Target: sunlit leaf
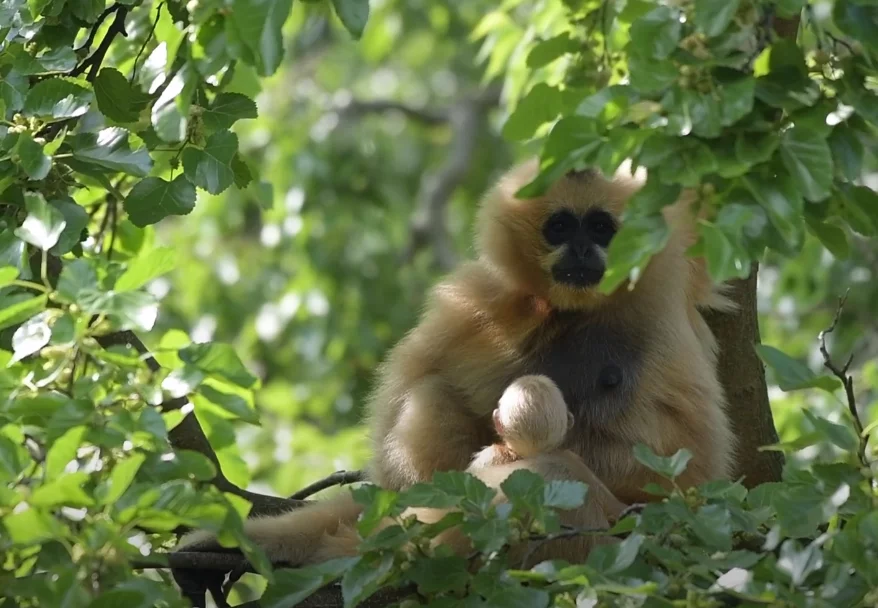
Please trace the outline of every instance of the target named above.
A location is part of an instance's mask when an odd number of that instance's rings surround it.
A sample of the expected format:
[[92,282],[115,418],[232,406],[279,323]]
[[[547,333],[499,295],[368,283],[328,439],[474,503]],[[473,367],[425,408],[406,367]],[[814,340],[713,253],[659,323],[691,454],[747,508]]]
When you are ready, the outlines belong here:
[[220,131],[210,136],[203,149],[188,147],[183,151],[183,165],[186,177],[195,185],[215,195],[224,192],[234,181],[235,176],[232,166],[232,162],[238,149],[237,135],[229,131]]

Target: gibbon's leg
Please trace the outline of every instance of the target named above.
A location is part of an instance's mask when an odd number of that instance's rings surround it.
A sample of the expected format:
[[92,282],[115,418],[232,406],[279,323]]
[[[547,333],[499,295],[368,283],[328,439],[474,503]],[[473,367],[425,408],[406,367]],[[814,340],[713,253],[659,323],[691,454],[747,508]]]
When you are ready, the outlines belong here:
[[[280,515],[250,519],[244,522],[244,534],[262,549],[273,563],[294,566],[302,566],[337,557],[355,555],[359,541],[353,527],[363,507],[355,501],[350,491],[344,490],[332,498],[312,503]],[[213,534],[205,531],[196,531],[184,536],[174,551],[210,551],[223,550]]]
[[378,486],[398,490],[419,482],[429,482],[436,471],[465,470],[475,452],[491,441],[490,417],[481,420],[461,405],[462,396],[458,395],[438,377],[428,377],[421,381],[409,392],[388,434],[378,433],[382,440],[375,445],[375,458],[369,469],[370,477]]

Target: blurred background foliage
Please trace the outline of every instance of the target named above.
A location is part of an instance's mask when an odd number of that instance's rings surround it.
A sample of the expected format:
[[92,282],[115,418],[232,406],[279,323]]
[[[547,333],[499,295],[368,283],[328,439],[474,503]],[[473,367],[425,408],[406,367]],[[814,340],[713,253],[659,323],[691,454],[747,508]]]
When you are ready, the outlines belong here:
[[[286,54],[277,73],[261,82],[252,67],[239,65],[229,89],[256,98],[260,117],[235,125],[245,157],[259,167],[262,187],[212,196],[203,191],[191,216],[167,219],[156,228],[156,239],[180,251],[177,270],[149,286],[162,300],[158,320],[149,340],[155,345],[166,331],[183,329],[193,341],[229,341],[263,383],[255,395],[263,426],[239,425],[240,449],[253,471],[254,487],[285,495],[335,470],[361,467],[368,453],[361,422],[365,397],[383,354],[415,323],[426,291],[455,259],[471,256],[471,220],[480,195],[505,168],[533,150],[503,138],[503,128],[518,99],[535,83],[575,77],[612,78],[611,67],[602,64],[569,66],[563,57],[534,72],[523,59],[534,44],[572,26],[563,2],[469,2],[453,8],[425,1],[374,0],[362,40],[352,40],[327,6],[296,3],[285,29]],[[878,386],[878,282],[878,256],[872,240],[853,234],[848,257],[839,260],[809,233],[802,254],[792,259],[769,254],[760,269],[759,300],[762,339],[821,371],[817,334],[832,322],[838,297],[850,288],[848,303],[830,343],[838,358],[852,352],[865,419],[878,420],[878,396],[863,387]],[[844,408],[826,394],[782,392],[771,386],[772,404],[781,440],[792,440],[808,428],[801,411],[806,401],[829,419],[837,419]],[[448,170],[463,149],[468,156],[464,170],[448,179]],[[867,182],[876,169],[875,155],[867,154],[864,171]],[[435,200],[436,182],[445,179],[450,190]],[[494,91],[502,85],[503,110]],[[478,119],[466,123],[468,109]]]

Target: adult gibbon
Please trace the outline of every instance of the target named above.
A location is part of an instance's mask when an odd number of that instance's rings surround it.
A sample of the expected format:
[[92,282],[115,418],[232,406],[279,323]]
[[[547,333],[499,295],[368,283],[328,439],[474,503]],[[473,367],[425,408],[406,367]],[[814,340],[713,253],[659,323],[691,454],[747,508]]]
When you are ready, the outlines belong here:
[[[734,444],[726,414],[724,393],[716,373],[716,342],[698,309],[732,307],[710,280],[703,260],[684,254],[695,238],[691,192],[663,211],[672,233],[665,248],[653,257],[632,289],[627,283],[606,296],[596,289],[605,272],[606,249],[619,227],[625,202],[643,185],[643,175],[632,173],[627,163],[611,178],[592,170],[570,172],[537,198],[517,199],[516,192],[535,177],[539,166],[533,159],[510,170],[483,199],[477,222],[477,259],[464,264],[432,290],[420,323],[396,345],[380,368],[377,385],[368,404],[373,456],[366,472],[370,481],[388,489],[401,489],[417,482],[429,481],[435,471],[467,469],[475,453],[496,441],[492,414],[506,388],[522,375],[547,375],[559,388],[574,419],[563,446],[568,452],[540,454],[504,464],[470,470],[495,489],[514,470],[525,467],[550,479],[575,479],[590,485],[587,503],[579,509],[560,513],[562,523],[592,527],[606,525],[628,504],[651,500],[642,488],[649,483],[666,484],[633,457],[633,445],[643,443],[662,456],[686,447],[694,456],[677,484],[684,487],[731,475]],[[277,516],[247,520],[245,532],[276,562],[302,565],[356,552],[357,538],[352,527],[362,509],[346,491],[337,497]],[[585,540],[546,547],[537,558],[583,559],[593,541]],[[189,550],[217,549],[213,536],[198,531],[181,542]]]

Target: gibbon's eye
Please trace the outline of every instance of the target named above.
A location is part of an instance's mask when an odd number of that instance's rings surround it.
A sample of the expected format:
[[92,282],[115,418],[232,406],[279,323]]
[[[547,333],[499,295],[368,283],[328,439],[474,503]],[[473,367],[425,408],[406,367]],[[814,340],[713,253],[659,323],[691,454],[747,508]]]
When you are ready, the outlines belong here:
[[544,225],[543,232],[546,241],[551,245],[555,246],[565,243],[572,236],[576,229],[577,223],[576,218],[570,213],[566,211],[559,211],[550,216]]
[[595,241],[602,246],[606,246],[609,242],[616,231],[616,225],[614,219],[608,214],[604,212],[597,212],[589,215],[587,222],[588,229]]

